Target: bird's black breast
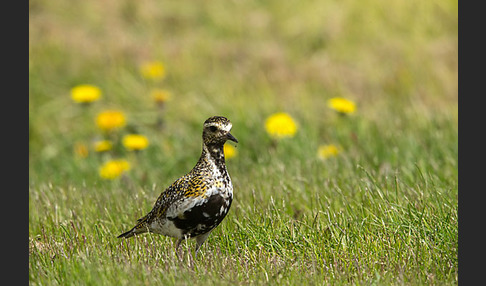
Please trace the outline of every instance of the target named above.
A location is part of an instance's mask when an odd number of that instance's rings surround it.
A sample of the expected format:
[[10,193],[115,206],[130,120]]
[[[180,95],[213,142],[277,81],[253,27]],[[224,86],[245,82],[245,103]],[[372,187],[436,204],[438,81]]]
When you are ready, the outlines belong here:
[[204,203],[193,207],[177,217],[168,217],[168,219],[172,221],[176,227],[182,230],[183,234],[189,237],[193,237],[208,232],[220,224],[228,212],[231,205],[232,200],[231,196],[226,198],[219,194],[214,194],[207,199]]

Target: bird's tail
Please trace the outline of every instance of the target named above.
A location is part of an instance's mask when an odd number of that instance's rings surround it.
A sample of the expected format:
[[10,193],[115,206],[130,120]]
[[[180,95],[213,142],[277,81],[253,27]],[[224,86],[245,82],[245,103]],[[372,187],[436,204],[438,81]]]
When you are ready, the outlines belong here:
[[142,217],[144,218],[139,219],[135,227],[134,227],[128,231],[119,235],[117,238],[128,238],[133,236],[136,234],[140,234],[144,233],[148,231],[147,222],[147,217]]
[[135,227],[130,230],[124,233],[123,233],[116,238],[127,238],[131,237],[136,234],[135,229]]

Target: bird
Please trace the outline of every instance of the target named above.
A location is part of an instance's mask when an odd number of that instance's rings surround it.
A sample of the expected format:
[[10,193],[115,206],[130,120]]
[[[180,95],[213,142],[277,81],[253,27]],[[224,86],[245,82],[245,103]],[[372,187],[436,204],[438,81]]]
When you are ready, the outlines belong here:
[[231,134],[232,124],[225,116],[212,116],[203,122],[202,143],[202,151],[199,159],[193,168],[188,173],[177,179],[159,195],[151,211],[137,221],[136,225],[130,230],[119,235],[118,238],[127,238],[149,232],[177,238],[176,247],[176,253],[182,241],[191,238],[195,238],[196,242],[195,257],[197,258],[198,251],[213,229],[219,225],[227,214],[231,206],[233,198],[233,185],[226,167],[224,152],[224,144],[228,140],[238,143],[237,139]]

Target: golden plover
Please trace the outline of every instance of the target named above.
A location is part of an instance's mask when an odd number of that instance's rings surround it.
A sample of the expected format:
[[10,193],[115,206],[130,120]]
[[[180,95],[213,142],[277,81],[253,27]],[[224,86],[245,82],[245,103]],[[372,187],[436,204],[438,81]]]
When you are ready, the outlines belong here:
[[136,225],[130,230],[118,236],[118,238],[126,238],[143,233],[150,232],[177,238],[176,251],[185,238],[196,238],[196,254],[213,229],[219,225],[229,211],[233,197],[233,186],[226,167],[223,146],[227,140],[239,142],[230,132],[232,125],[227,118],[220,116],[214,116],[209,118],[204,122],[202,135],[203,143],[201,156],[194,168],[188,173],[175,181],[159,196],[152,210],[145,216],[139,219]]

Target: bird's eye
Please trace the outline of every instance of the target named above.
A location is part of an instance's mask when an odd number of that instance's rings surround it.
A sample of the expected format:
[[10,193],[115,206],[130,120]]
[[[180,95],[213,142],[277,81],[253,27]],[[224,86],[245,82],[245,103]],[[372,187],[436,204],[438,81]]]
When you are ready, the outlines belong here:
[[210,126],[209,128],[211,132],[213,132],[217,131],[217,127],[215,126]]

